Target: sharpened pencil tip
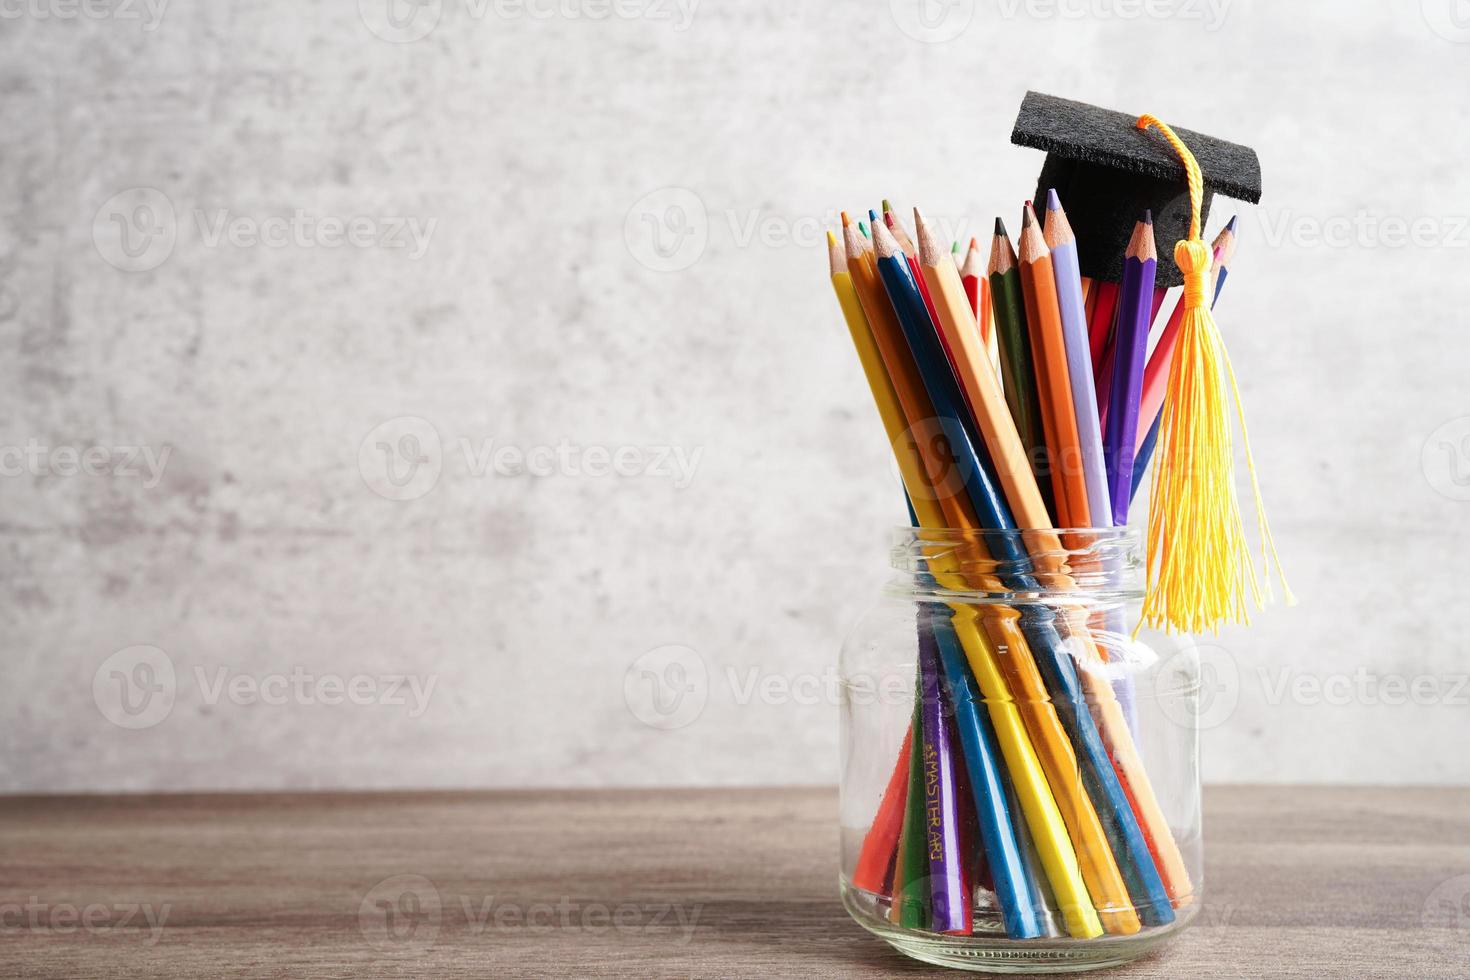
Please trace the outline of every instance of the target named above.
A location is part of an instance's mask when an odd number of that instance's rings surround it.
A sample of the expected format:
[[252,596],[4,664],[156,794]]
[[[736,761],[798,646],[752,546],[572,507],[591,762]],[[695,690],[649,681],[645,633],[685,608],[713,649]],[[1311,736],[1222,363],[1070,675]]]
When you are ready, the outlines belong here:
[[1238,215],[1234,215],[1227,224],[1226,230],[1233,234],[1236,233],[1238,219]]
[[832,230],[828,229],[826,235],[829,248],[834,248],[837,244],[837,239],[836,235]]
[[858,225],[859,230],[864,238],[871,238],[867,225],[859,220]]
[[1056,211],[1061,209],[1061,203],[1058,195],[1054,188],[1047,191],[1047,211]]
[[1153,225],[1153,218],[1151,209],[1146,209],[1142,220],[1145,225]]
[[994,231],[995,236],[1002,237],[1008,237],[1008,234],[1001,217],[997,217],[995,220]]
[[1027,201],[1024,208],[1022,218],[1022,224],[1023,230],[1028,228],[1037,221],[1031,201]]
[[886,214],[892,211],[891,205],[889,199],[882,199],[881,204],[882,211]]
[[869,209],[868,214],[870,225],[876,228],[877,224],[879,224],[879,214],[873,209]]
[[978,249],[978,242],[976,237],[972,236],[969,243],[969,249]]
[[851,223],[850,215],[846,211],[841,211],[841,222],[844,227],[848,227]]

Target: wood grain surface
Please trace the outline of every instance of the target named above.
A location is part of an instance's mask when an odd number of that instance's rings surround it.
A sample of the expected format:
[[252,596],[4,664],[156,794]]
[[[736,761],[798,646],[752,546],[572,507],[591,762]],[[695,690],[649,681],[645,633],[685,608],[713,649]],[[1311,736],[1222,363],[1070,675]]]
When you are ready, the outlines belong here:
[[[827,789],[702,790],[0,798],[0,975],[27,977],[802,977],[870,977],[946,973],[905,959],[850,921],[837,900],[835,792]],[[1161,954],[1109,974],[1118,977],[1470,977],[1470,790],[1230,787],[1206,792],[1206,898],[1198,923]]]

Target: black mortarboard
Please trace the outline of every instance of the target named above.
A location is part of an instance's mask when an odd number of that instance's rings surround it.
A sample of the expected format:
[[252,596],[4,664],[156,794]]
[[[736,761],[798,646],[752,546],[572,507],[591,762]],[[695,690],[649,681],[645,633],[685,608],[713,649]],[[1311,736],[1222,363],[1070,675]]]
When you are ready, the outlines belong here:
[[[1041,213],[1047,189],[1056,189],[1076,236],[1081,275],[1107,281],[1121,281],[1125,250],[1135,225],[1146,209],[1151,210],[1160,256],[1157,274],[1158,286],[1180,286],[1183,278],[1172,259],[1174,244],[1188,236],[1191,211],[1183,163],[1157,130],[1141,131],[1134,126],[1138,117],[1030,91],[1023,100],[1011,138],[1015,144],[1047,152],[1034,199]],[[1205,183],[1201,222],[1207,221],[1213,191],[1254,204],[1261,199],[1260,163],[1253,149],[1179,127],[1172,127],[1196,157]]]

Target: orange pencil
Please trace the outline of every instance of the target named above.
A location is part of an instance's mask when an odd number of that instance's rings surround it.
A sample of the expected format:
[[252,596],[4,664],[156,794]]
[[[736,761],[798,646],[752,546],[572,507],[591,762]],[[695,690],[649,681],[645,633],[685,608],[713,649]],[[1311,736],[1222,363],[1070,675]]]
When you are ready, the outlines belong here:
[[1084,476],[1078,428],[1073,404],[1060,311],[1050,256],[1034,212],[1028,202],[1024,211],[1019,253],[1022,286],[1052,478],[1057,525],[1063,528],[1087,528],[1092,526]]

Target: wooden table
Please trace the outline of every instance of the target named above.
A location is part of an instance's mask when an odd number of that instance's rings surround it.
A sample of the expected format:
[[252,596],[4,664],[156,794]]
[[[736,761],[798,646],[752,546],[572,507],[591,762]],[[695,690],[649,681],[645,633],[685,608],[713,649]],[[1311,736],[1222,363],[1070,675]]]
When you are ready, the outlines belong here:
[[[874,977],[895,974],[954,975],[904,959],[849,920],[836,895],[835,794],[827,789],[698,790],[0,798],[0,975],[28,977],[526,977],[530,976],[743,977]],[[1217,788],[1207,791],[1206,899],[1199,922],[1166,952],[1111,974],[1117,977],[1470,977],[1470,789]]]

